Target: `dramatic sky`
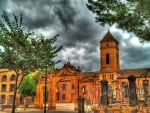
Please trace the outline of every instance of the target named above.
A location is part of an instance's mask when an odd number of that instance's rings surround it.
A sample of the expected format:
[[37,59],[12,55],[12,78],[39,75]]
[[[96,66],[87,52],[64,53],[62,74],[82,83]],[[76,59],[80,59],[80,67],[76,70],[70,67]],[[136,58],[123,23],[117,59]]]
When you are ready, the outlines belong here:
[[108,27],[112,33],[120,43],[119,48],[120,46],[120,59],[121,69],[135,68],[139,68],[150,67],[150,43],[140,43],[138,39],[134,35],[133,33],[127,34],[129,33],[119,30],[114,27],[110,27],[106,26],[102,27],[95,22],[94,15],[87,9],[86,4],[87,0],[0,0],[0,14],[2,14],[2,9],[9,13],[15,13],[16,15],[23,14],[23,20],[24,26],[28,27],[38,35],[41,34],[48,38],[58,34],[60,35],[56,44],[63,45],[63,49],[59,53],[56,59],[60,59],[62,62],[57,65],[57,69],[64,65],[63,64],[69,60],[73,65],[78,66],[84,71],[98,71],[100,68],[99,46],[99,42],[108,30]]

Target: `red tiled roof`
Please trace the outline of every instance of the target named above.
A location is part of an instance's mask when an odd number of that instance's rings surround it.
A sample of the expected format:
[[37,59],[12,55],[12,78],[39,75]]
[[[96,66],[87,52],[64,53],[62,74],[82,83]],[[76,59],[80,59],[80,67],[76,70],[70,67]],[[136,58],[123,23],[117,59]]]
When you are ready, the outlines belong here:
[[110,42],[115,41],[117,44],[118,42],[113,36],[109,30],[100,42]]
[[98,79],[99,72],[83,72],[82,75],[81,79],[82,83],[84,81],[92,81],[94,79]]
[[150,77],[150,68],[142,68],[140,69],[130,69],[120,70],[120,77],[119,75],[118,79],[127,78],[128,78],[128,76],[132,75],[138,78],[139,78],[143,77],[141,78],[146,77]]

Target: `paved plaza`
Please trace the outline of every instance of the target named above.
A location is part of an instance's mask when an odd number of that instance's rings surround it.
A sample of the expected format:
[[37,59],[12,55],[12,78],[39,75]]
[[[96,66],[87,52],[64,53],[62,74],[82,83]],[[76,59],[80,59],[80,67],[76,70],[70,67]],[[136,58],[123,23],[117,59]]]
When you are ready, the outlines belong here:
[[[35,109],[28,109],[26,110],[20,109],[15,111],[17,112],[15,113],[44,113],[44,111],[43,110]],[[77,113],[77,111],[66,111],[52,110],[47,110],[46,113]],[[0,113],[11,113],[11,110],[3,110],[5,111],[0,111]]]

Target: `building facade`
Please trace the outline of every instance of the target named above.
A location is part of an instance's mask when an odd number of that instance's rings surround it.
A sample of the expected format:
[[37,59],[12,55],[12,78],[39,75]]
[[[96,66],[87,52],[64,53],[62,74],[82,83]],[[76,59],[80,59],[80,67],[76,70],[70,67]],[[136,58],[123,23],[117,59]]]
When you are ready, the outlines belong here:
[[[74,66],[68,61],[62,68],[49,72],[47,76],[46,96],[49,109],[56,109],[56,103],[74,103],[74,109],[77,109],[77,100],[79,96],[84,97],[86,105],[92,105],[111,104],[115,104],[119,103],[126,104],[135,104],[141,101],[148,105],[150,104],[149,99],[150,93],[149,89],[150,83],[149,84],[150,78],[150,68],[134,69],[128,69],[122,70],[120,69],[119,48],[119,43],[112,35],[109,30],[100,42],[100,63],[101,67],[99,71],[93,72],[82,72],[79,67]],[[0,77],[0,90],[1,100],[6,100],[7,96],[11,97],[12,93],[10,90],[13,85],[14,81],[11,81],[11,76],[13,79],[13,73],[7,74],[7,71],[2,71]],[[34,102],[35,107],[42,109],[44,103],[45,81],[45,75],[41,75],[38,80],[38,82],[36,90],[36,94]],[[134,102],[131,101],[134,100]]]
[[[14,91],[15,87],[15,80],[16,76],[14,71],[11,71],[7,69],[0,69],[0,104],[12,104]],[[16,97],[16,101],[17,103],[15,104],[19,104],[21,99],[20,96],[20,95],[21,94],[17,93]]]
[[[57,108],[56,107],[56,103],[62,102],[65,103],[67,102],[76,104],[75,105],[75,110],[76,108],[77,100],[78,96],[81,96],[85,98],[85,104],[94,105],[98,105],[103,104],[103,100],[101,99],[107,100],[106,104],[113,104],[117,103],[128,104],[133,104],[129,102],[133,100],[133,96],[135,96],[136,101],[145,101],[147,97],[147,104],[150,102],[148,101],[149,95],[149,85],[150,75],[149,68],[137,69],[130,69],[122,70],[120,69],[119,48],[119,43],[112,35],[109,30],[100,42],[100,63],[101,67],[99,71],[95,72],[82,72],[78,67],[78,69],[72,65],[68,62],[61,68],[50,73],[48,76],[49,81],[48,82],[47,87],[49,90],[49,95],[50,95],[47,101],[51,102],[52,108],[53,109]],[[41,94],[41,92],[43,96],[44,86],[44,80],[40,79],[39,83],[37,87],[37,92],[35,104],[35,107],[40,108],[42,108],[44,102],[44,98]],[[135,79],[135,85],[134,90],[131,86],[132,86],[129,81],[130,76],[133,76]],[[103,89],[102,81],[107,81],[107,87]],[[144,82],[148,82],[145,84],[144,86]],[[133,92],[135,93],[130,93]]]

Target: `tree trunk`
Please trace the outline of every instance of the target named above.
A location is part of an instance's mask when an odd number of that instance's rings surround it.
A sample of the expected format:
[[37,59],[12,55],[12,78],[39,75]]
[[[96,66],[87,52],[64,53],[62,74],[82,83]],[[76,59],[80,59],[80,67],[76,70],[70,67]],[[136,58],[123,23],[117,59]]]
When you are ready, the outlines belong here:
[[12,113],[16,113],[15,112],[16,104],[15,106],[16,102],[16,98],[17,90],[18,78],[19,75],[17,73],[15,81],[15,87],[13,99],[12,112]]

